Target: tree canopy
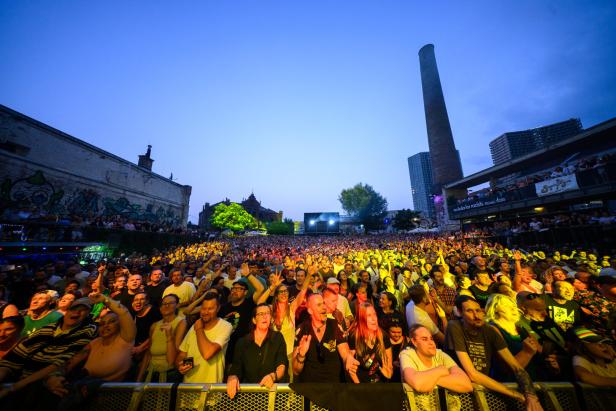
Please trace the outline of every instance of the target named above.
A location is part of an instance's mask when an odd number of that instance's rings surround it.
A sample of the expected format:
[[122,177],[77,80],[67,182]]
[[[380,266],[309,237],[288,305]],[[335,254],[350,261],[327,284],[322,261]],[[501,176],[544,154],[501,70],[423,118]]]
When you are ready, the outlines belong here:
[[393,223],[393,227],[399,230],[412,230],[418,226],[418,221],[420,217],[420,212],[407,209],[402,209],[396,213]]
[[377,229],[383,227],[383,219],[386,214],[388,205],[387,200],[373,189],[373,187],[367,184],[358,183],[354,187],[342,190],[339,198],[342,208],[350,215],[357,217],[366,228]]
[[240,204],[232,203],[228,206],[222,203],[214,207],[214,211],[210,218],[210,223],[215,227],[222,230],[230,229],[237,232],[242,230],[256,228],[259,226],[258,221],[243,208]]

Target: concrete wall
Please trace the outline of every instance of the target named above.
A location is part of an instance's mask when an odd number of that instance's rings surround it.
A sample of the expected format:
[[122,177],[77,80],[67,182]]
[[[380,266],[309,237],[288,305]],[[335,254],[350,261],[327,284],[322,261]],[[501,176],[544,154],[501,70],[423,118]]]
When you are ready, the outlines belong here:
[[112,216],[117,215],[130,219],[177,226],[186,226],[191,187],[179,184],[96,147],[0,105],[0,215],[11,209],[28,209],[50,214],[90,216]]

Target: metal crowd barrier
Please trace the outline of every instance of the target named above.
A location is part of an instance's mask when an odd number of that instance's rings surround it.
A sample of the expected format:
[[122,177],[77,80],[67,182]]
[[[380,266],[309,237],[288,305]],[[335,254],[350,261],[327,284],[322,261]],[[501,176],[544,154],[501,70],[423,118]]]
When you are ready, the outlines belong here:
[[[241,389],[233,400],[226,395],[226,384],[150,384],[128,383],[107,383],[102,386],[96,399],[86,410],[93,411],[137,411],[144,410],[209,411],[242,411],[246,410],[289,411],[328,411],[296,393],[286,384],[275,385],[270,389],[253,384],[242,384]],[[458,410],[463,411],[525,411],[525,405],[516,400],[474,384],[474,390],[470,393],[458,394],[439,388],[427,393],[414,392],[408,385],[404,384],[407,400],[402,407],[404,411]],[[583,384],[564,383],[535,383],[541,405],[547,411],[567,411],[586,410],[591,411],[614,410],[616,403],[616,391]],[[504,384],[515,390],[516,384]]]

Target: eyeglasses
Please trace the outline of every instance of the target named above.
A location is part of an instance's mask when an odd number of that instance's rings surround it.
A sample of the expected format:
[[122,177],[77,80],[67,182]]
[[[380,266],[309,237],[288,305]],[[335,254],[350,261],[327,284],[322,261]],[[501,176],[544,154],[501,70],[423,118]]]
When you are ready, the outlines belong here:
[[246,289],[242,287],[233,287],[232,286],[231,291],[246,291]]
[[526,296],[527,301],[528,300],[531,301],[537,298],[541,297],[541,295],[536,293],[531,293]]
[[277,293],[278,294],[287,294],[289,293],[288,289],[280,289],[282,290],[278,290]]
[[174,302],[164,302],[166,303],[162,303],[161,306],[167,306],[176,305],[176,303]]
[[270,312],[260,312],[255,314],[256,317],[263,317],[272,315],[270,313]]

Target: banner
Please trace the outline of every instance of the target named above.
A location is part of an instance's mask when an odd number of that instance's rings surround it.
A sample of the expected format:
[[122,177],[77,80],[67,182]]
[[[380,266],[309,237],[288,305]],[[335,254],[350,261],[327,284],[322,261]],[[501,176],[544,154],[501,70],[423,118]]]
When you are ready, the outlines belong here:
[[575,173],[567,176],[560,177],[536,183],[535,184],[536,192],[538,196],[546,196],[568,191],[576,190],[579,189]]

